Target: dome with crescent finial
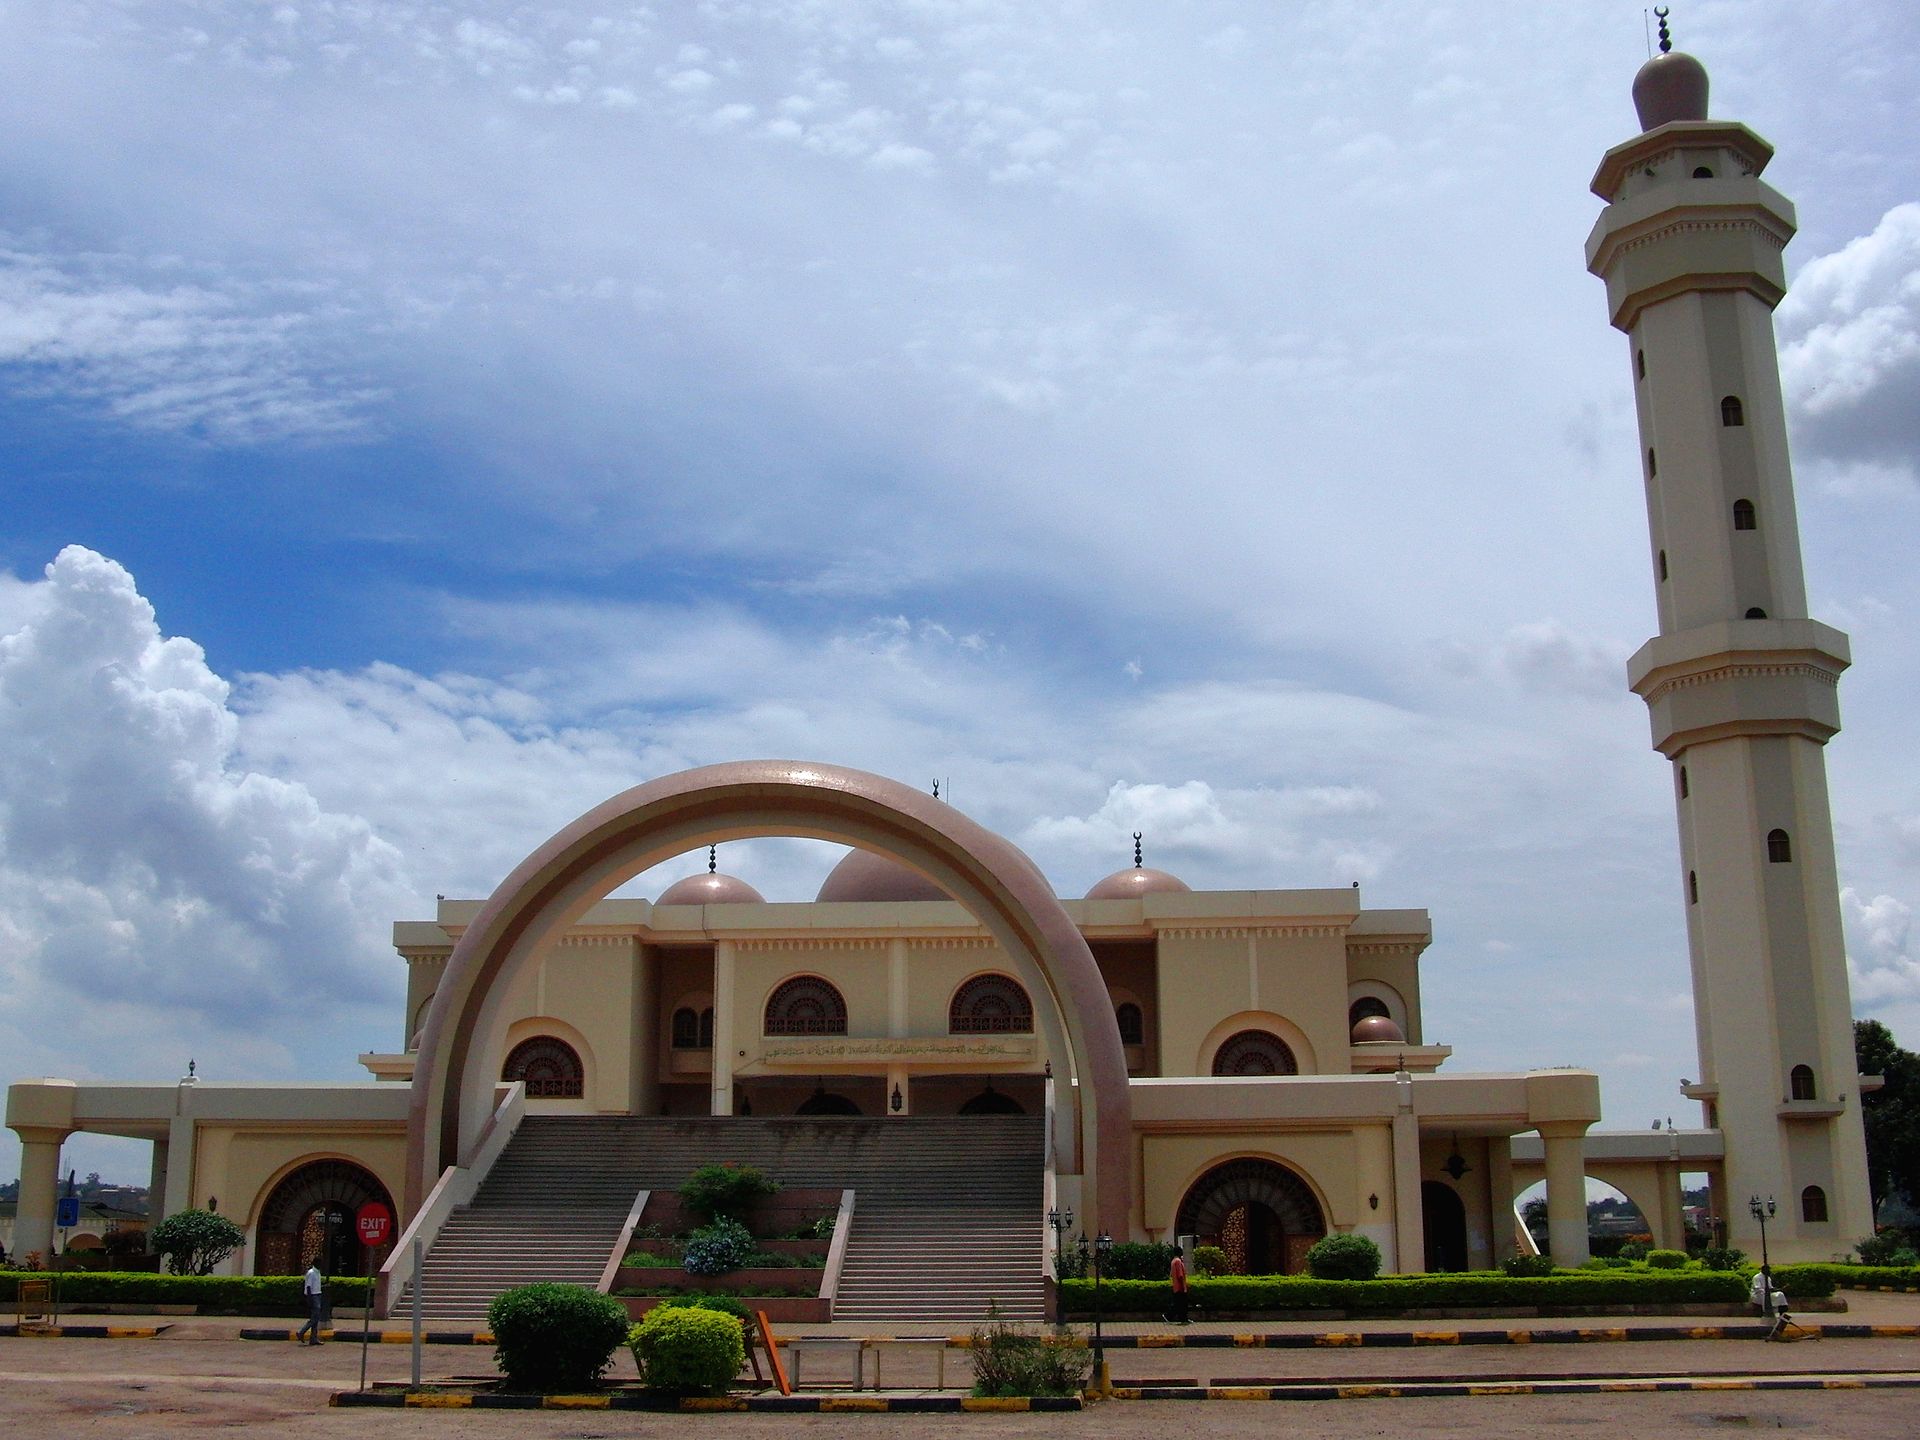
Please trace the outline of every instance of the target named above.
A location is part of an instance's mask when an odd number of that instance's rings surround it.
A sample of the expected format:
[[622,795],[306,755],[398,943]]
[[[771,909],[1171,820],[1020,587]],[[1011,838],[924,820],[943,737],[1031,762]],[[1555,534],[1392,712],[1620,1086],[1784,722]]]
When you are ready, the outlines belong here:
[[659,905],[696,905],[742,903],[764,903],[764,897],[745,880],[717,871],[717,851],[710,846],[708,872],[685,877],[668,886],[655,903]]
[[1123,899],[1158,893],[1191,893],[1191,887],[1179,878],[1165,871],[1142,865],[1142,832],[1134,832],[1134,865],[1106,876],[1085,893],[1087,900]]
[[1709,81],[1704,66],[1691,55],[1673,51],[1665,6],[1655,9],[1659,20],[1659,52],[1643,65],[1633,80],[1632,95],[1643,132],[1677,121],[1703,121],[1707,118]]
[[931,879],[889,857],[870,851],[853,849],[828,874],[815,899],[823,903],[875,903],[946,900],[951,898]]

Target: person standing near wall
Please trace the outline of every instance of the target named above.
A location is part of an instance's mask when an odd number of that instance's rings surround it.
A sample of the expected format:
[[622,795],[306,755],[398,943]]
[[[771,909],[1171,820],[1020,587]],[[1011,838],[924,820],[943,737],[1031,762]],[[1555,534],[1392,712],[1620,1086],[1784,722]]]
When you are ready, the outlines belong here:
[[[296,1342],[318,1346],[320,1342],[320,1328],[324,1317],[325,1303],[324,1279],[320,1267],[320,1257],[316,1254],[312,1259],[303,1281],[303,1296],[307,1313],[307,1321],[296,1334]],[[310,1334],[312,1339],[304,1339]]]
[[1187,1268],[1182,1253],[1176,1249],[1169,1263],[1169,1279],[1171,1295],[1168,1319],[1174,1323],[1182,1325],[1188,1324],[1188,1283]]

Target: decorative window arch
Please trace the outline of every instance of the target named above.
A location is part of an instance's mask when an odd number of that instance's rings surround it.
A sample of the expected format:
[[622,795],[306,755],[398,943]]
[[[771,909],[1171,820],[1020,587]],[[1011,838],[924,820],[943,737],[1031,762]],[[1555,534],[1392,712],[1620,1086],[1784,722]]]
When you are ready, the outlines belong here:
[[1728,395],[1719,402],[1723,427],[1731,428],[1744,426],[1744,414],[1742,401],[1736,396]]
[[1647,450],[1647,468],[1649,477],[1657,476],[1657,453],[1652,447]]
[[1635,354],[1636,379],[1645,379],[1647,372],[1647,362],[1644,348],[1637,348]]
[[551,1035],[538,1035],[519,1042],[509,1053],[502,1070],[503,1080],[524,1082],[528,1099],[581,1098],[584,1093],[584,1068],[576,1050],[564,1040]]
[[1686,765],[1680,765],[1678,773],[1679,777],[1678,781],[1680,798],[1684,799],[1689,797],[1690,793],[1688,771]]
[[1116,1006],[1115,1017],[1123,1045],[1144,1045],[1144,1017],[1142,1007],[1135,1002],[1125,1001]]
[[1761,607],[1752,607],[1745,611],[1744,619],[1764,619],[1768,618],[1766,610]]
[[990,972],[974,976],[961,984],[950,999],[948,1021],[951,1034],[1033,1033],[1033,1007],[1025,988],[1010,976]]
[[692,1006],[681,1006],[673,1012],[671,1023],[671,1048],[678,1050],[699,1048],[699,1016]]
[[1348,1025],[1350,1029],[1364,1019],[1374,1017],[1393,1019],[1391,1008],[1384,999],[1374,995],[1361,995],[1350,1004],[1348,1016]]
[[1262,1029],[1247,1029],[1231,1035],[1217,1048],[1212,1065],[1212,1075],[1219,1076],[1298,1075],[1298,1065],[1292,1049],[1277,1035]]
[[1692,173],[1692,178],[1697,179],[1709,179],[1714,178],[1714,172],[1710,166],[1696,166]]
[[1687,879],[1689,904],[1697,904],[1699,900],[1699,885],[1696,871],[1689,870]]
[[1662,582],[1669,580],[1669,565],[1666,551],[1662,549],[1658,551],[1657,562],[1658,579]]
[[1776,828],[1769,832],[1767,838],[1767,858],[1770,863],[1779,864],[1792,863],[1792,848],[1789,834],[1783,829]]
[[1790,1099],[1795,1100],[1813,1100],[1817,1098],[1816,1074],[1811,1067],[1805,1064],[1799,1064],[1792,1067],[1789,1077],[1790,1083]]
[[1827,1197],[1823,1188],[1817,1185],[1811,1185],[1804,1188],[1801,1195],[1802,1220],[1806,1223],[1826,1223],[1829,1218]]
[[1755,505],[1748,499],[1743,498],[1735,501],[1732,507],[1733,527],[1736,531],[1755,531],[1757,527],[1757,515]]
[[802,975],[785,980],[771,992],[765,1007],[764,1033],[768,1035],[847,1035],[847,1007],[842,993],[830,982],[820,976]]

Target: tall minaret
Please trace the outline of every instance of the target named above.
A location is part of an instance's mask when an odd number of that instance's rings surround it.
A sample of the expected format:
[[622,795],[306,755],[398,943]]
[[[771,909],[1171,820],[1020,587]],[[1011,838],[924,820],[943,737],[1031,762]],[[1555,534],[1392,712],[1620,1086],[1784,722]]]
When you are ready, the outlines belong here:
[[1660,53],[1639,71],[1632,90],[1643,133],[1607,152],[1591,187],[1607,204],[1587,243],[1588,268],[1606,282],[1612,324],[1627,335],[1650,527],[1659,631],[1629,662],[1630,685],[1650,706],[1654,747],[1672,762],[1701,1075],[1684,1093],[1704,1103],[1707,1125],[1724,1132],[1726,1156],[1713,1204],[1735,1243],[1758,1259],[1761,1234],[1749,1201],[1777,1202],[1766,1233],[1773,1259],[1825,1259],[1873,1233],[1823,748],[1839,727],[1836,680],[1851,658],[1845,635],[1808,617],[1771,312],[1786,290],[1782,250],[1796,229],[1792,205],[1759,178],[1773,149],[1741,123],[1707,120],[1707,73],[1693,57],[1671,51],[1663,18]]

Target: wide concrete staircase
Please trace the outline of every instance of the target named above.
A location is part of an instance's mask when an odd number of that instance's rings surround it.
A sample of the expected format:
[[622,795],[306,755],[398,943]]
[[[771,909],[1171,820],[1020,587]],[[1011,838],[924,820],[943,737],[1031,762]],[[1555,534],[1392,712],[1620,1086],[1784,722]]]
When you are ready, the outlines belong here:
[[490,1298],[507,1288],[539,1279],[596,1285],[638,1190],[676,1190],[696,1166],[721,1160],[755,1165],[788,1186],[854,1189],[858,1198],[834,1318],[978,1320],[991,1308],[1010,1318],[1043,1318],[1043,1120],[1037,1117],[673,1117],[528,1117],[470,1205],[454,1212],[426,1257],[422,1309],[430,1325],[463,1327],[483,1321]]

